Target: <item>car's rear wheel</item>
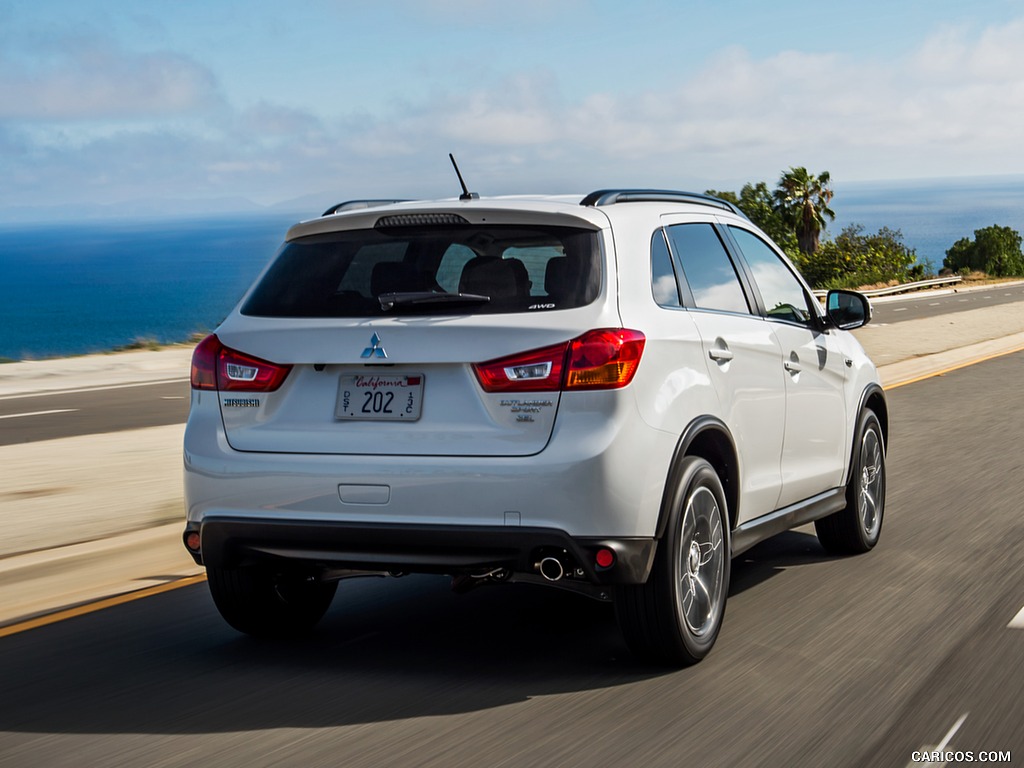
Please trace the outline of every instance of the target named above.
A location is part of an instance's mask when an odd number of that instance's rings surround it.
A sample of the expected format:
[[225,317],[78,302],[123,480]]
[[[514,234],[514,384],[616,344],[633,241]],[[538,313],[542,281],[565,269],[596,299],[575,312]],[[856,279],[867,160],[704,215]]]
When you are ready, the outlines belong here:
[[659,545],[651,575],[645,584],[618,588],[615,607],[623,634],[632,652],[644,660],[675,666],[691,665],[705,657],[715,643],[723,620],[730,575],[726,498],[719,476],[708,462],[698,457],[687,457],[683,461],[668,512],[667,529]]
[[879,540],[884,515],[886,480],[884,440],[880,423],[875,413],[868,408],[861,413],[858,431],[858,437],[851,460],[851,471],[846,491],[846,507],[838,512],[815,522],[816,533],[823,548],[831,554],[857,554],[866,552],[873,548]]
[[299,635],[308,632],[322,617],[330,605],[337,588],[337,582],[325,582],[317,580],[309,573],[276,569],[262,566],[249,566],[238,568],[207,568],[208,583],[216,606],[227,623],[241,632],[255,636],[281,638]]

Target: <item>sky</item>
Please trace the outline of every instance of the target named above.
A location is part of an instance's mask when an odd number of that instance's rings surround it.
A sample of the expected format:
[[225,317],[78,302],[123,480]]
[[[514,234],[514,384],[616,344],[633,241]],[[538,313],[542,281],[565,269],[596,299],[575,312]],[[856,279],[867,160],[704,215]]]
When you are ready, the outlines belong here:
[[1024,174],[1024,3],[1019,0],[861,0],[857,3],[670,0],[309,0],[175,0],[163,4],[118,0],[0,0],[0,220],[32,218],[44,211],[209,211],[257,206],[324,207],[344,199],[370,197],[447,197],[460,191],[446,155],[453,151],[470,187],[481,194],[585,192],[611,186],[736,189],[747,181],[774,181],[790,166],[830,172],[834,183]]

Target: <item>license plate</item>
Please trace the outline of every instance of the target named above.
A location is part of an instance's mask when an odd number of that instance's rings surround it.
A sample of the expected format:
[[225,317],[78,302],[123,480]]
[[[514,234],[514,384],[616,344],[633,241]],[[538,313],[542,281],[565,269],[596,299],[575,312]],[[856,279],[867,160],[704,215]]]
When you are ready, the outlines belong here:
[[414,421],[420,418],[422,405],[424,377],[420,374],[388,375],[360,374],[342,376],[340,380],[335,415],[339,420],[375,420]]

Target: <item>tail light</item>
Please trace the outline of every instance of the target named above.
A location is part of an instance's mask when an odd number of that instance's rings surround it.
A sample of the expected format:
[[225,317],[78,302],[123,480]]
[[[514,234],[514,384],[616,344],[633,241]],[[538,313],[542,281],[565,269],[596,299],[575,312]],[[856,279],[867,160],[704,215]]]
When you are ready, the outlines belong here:
[[645,337],[641,332],[627,329],[596,329],[565,343],[514,355],[475,365],[474,370],[483,389],[487,392],[517,392],[614,389],[624,387],[630,383],[639,365],[645,343]]
[[193,354],[191,372],[191,385],[193,389],[231,391],[270,392],[279,388],[291,370],[291,365],[280,365],[244,354],[223,345],[216,335],[212,334],[204,339],[196,348]]
[[624,387],[630,383],[639,365],[645,343],[645,336],[641,332],[625,329],[601,329],[591,331],[569,342],[567,369],[564,389],[612,389]]
[[564,343],[476,365],[474,369],[483,389],[488,392],[513,392],[556,391],[561,387],[562,375],[568,344]]

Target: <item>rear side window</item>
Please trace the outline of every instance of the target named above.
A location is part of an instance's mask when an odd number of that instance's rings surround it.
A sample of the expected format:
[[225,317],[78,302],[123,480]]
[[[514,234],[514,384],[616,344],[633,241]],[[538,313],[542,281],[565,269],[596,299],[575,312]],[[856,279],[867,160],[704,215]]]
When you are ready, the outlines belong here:
[[244,315],[275,317],[366,317],[402,314],[482,314],[570,309],[594,302],[600,291],[602,277],[599,241],[596,232],[566,227],[494,226],[468,225],[343,231],[309,236],[286,243],[241,309]]
[[653,234],[651,246],[652,292],[657,304],[664,307],[674,308],[681,307],[677,281],[670,254],[663,232],[659,230]]
[[686,283],[692,293],[695,306],[702,309],[719,310],[748,314],[750,310],[742,285],[729,255],[711,224],[703,223],[672,225],[667,230],[672,250],[683,271]]

